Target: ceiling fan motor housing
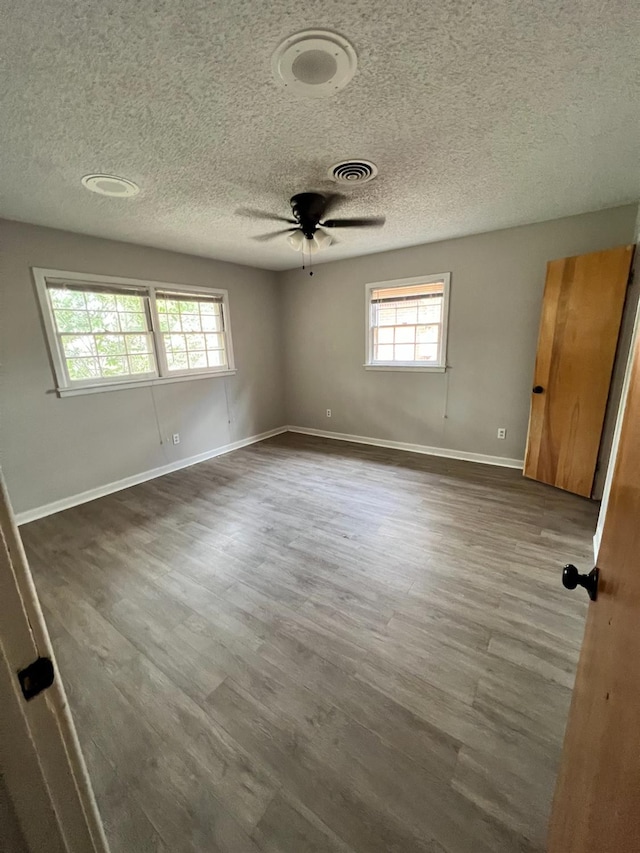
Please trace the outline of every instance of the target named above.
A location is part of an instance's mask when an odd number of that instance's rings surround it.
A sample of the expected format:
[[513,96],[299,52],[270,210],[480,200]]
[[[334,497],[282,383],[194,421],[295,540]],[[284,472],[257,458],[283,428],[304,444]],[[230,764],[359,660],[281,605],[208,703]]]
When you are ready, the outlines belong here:
[[311,240],[316,231],[325,211],[326,201],[325,197],[317,193],[300,193],[293,196],[290,201],[294,218],[300,223],[300,227],[305,236]]

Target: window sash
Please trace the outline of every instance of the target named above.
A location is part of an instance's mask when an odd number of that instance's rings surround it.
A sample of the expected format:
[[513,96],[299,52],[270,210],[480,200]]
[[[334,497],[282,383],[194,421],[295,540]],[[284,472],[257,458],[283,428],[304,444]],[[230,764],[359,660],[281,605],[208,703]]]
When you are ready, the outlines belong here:
[[[127,386],[229,373],[235,371],[229,327],[229,312],[226,291],[212,291],[198,287],[171,286],[125,279],[121,281],[104,276],[93,277],[34,268],[33,271],[59,392],[105,387]],[[156,297],[218,306],[220,328],[213,332],[201,332],[218,335],[216,339],[205,339],[206,343],[219,345],[206,348],[206,366],[189,367],[189,355],[184,369],[170,370],[167,363],[167,340],[160,328]],[[53,305],[52,292],[56,290],[122,296],[136,296],[141,298],[145,316],[145,330],[139,321],[130,321],[135,327],[139,322],[140,328],[128,330],[121,318],[126,314],[140,314],[140,311],[126,311],[121,304],[115,303],[116,310],[104,309],[104,313],[116,315],[118,319],[106,317],[105,328],[95,329],[93,315],[102,309],[91,310],[86,301],[83,307]],[[86,315],[87,319],[76,317],[78,331],[65,331],[60,322],[60,311],[72,311]],[[130,371],[137,365],[132,359],[136,354],[149,356],[153,370],[135,373]],[[86,358],[92,374],[79,379],[73,376],[73,362],[80,369],[80,360]],[[116,357],[129,372],[108,376],[109,365],[114,369]],[[77,338],[78,355],[68,350],[71,338]],[[134,335],[146,337],[147,347],[140,341],[132,341]],[[79,350],[83,343],[87,346],[86,355]],[[136,345],[141,348],[135,352]]]
[[[49,280],[47,284],[48,304],[54,329],[57,347],[65,377],[68,387],[81,387],[90,385],[137,381],[159,377],[157,366],[157,357],[149,309],[148,290],[111,286],[99,286],[88,284],[73,284]],[[78,293],[97,293],[110,296],[135,296],[141,298],[143,311],[121,311],[117,304],[115,309],[96,308],[92,310],[86,303],[84,308],[66,308],[58,307],[53,304],[53,292],[62,290]],[[86,315],[89,330],[66,331],[60,329],[58,313],[63,311]],[[93,343],[93,351],[85,355],[75,355],[69,352],[65,346],[65,338],[90,339]],[[118,320],[118,329],[107,329],[93,330],[92,315],[107,314],[115,315]],[[74,378],[70,372],[70,362],[90,362],[98,373],[83,379]],[[121,316],[144,313],[144,329],[128,330],[122,328]],[[100,350],[101,338],[122,338],[124,346],[123,351],[108,353]],[[132,359],[137,355],[151,355],[152,370],[133,372]],[[129,372],[108,375],[105,371],[107,359],[122,359]],[[129,340],[134,337],[145,337],[149,346],[143,351],[130,351]]]
[[[154,296],[154,314],[158,321],[157,337],[161,347],[164,371],[170,376],[181,376],[224,371],[229,370],[229,358],[228,341],[223,300],[220,296],[193,295],[184,292],[180,293],[173,291],[157,291]],[[179,312],[180,330],[162,330],[160,316],[173,317],[169,312],[159,310],[158,301],[194,302],[199,305],[212,304],[219,307],[219,312],[216,316],[220,317],[219,328],[207,329],[203,326],[205,318],[200,309],[197,315],[192,312]],[[182,316],[199,317],[200,328],[191,330],[183,329]],[[204,355],[207,363],[200,367],[191,367],[191,356],[197,353]],[[184,338],[185,346],[174,351],[167,343],[173,338]],[[184,355],[188,367],[181,368],[171,367],[177,355]],[[193,344],[193,350],[188,339],[198,336],[204,338],[204,348]],[[209,346],[207,335],[215,335],[221,339],[221,346]],[[222,353],[222,364],[212,365],[209,362],[214,353]]]

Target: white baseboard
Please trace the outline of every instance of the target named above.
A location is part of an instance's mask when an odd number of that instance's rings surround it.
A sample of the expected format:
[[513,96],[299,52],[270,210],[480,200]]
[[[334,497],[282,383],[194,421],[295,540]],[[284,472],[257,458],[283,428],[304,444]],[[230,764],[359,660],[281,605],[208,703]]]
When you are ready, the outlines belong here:
[[455,450],[333,432],[290,425],[278,428],[225,445],[195,456],[189,457],[113,482],[17,514],[16,521],[19,526],[53,514],[199,463],[264,440],[288,431],[301,434],[321,437],[336,440],[394,449],[485,464],[519,469],[523,468],[523,460],[513,459]]
[[167,474],[216,457],[278,435],[287,431],[287,427],[279,427],[214,449],[194,456],[189,457],[113,482],[53,502],[45,505],[21,512],[16,515],[16,524],[21,525],[116,492]]
[[518,469],[522,469],[524,464],[522,460],[463,451],[374,438],[289,425],[286,429],[290,432],[342,441],[369,445],[423,454],[474,462],[484,464]]

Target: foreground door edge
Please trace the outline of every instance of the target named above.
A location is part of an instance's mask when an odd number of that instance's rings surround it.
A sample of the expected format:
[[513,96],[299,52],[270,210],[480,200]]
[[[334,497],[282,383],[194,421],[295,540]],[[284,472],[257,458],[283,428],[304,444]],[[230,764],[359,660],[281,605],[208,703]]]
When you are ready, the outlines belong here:
[[[106,839],[49,638],[3,479],[0,470],[0,682],[3,698],[0,714],[0,757],[3,774],[28,850],[55,853],[109,853]],[[53,661],[55,676],[53,684],[27,701],[24,696],[17,674],[41,656]]]
[[636,323],[626,395],[619,422],[619,437],[597,562],[601,574],[597,600],[590,605],[569,716],[550,823],[548,853],[634,853],[640,849],[640,672],[637,665],[640,649],[640,337]]

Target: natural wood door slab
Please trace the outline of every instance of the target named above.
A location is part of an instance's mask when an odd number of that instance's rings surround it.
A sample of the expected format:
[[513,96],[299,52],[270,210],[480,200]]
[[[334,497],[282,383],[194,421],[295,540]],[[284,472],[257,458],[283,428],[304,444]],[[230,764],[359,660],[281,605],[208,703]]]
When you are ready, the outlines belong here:
[[591,495],[633,250],[633,246],[623,246],[613,249],[548,262],[538,342],[524,471],[525,476],[587,497]]
[[549,853],[616,853],[640,850],[640,676],[637,665],[640,649],[640,343],[638,338],[598,561],[600,576],[598,598],[590,607],[572,703],[550,830]]

